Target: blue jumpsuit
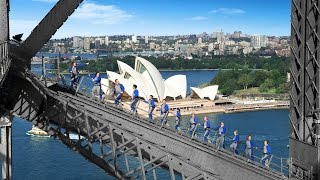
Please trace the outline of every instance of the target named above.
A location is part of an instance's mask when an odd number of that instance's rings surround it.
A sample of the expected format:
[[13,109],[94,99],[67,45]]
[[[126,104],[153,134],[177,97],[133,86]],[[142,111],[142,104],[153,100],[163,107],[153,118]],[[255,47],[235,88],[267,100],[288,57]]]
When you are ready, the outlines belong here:
[[149,99],[147,103],[149,104],[149,108],[148,112],[149,118],[149,122],[152,122],[153,118],[153,111],[155,108],[155,103],[153,99]]
[[136,89],[134,89],[132,96],[133,99],[132,99],[130,107],[131,107],[131,112],[134,113],[136,112],[136,107],[137,103],[139,100],[139,91]]
[[235,154],[239,154],[238,151],[237,147],[240,140],[240,139],[239,135],[235,135],[233,139],[233,143],[230,145],[230,149],[234,151]]
[[201,126],[203,126],[205,131],[204,136],[204,140],[203,138],[204,142],[208,142],[208,137],[210,133],[211,124],[209,120],[206,121],[203,122],[205,123],[201,123]]
[[120,84],[115,84],[114,94],[115,98],[115,105],[118,105],[120,102],[122,95],[123,94],[125,89],[123,85],[119,83]]
[[226,132],[226,128],[225,126],[223,127],[219,126],[215,128],[214,129],[214,130],[218,130],[218,137],[216,141],[216,145],[219,147],[225,148],[224,143],[224,137]]
[[167,122],[167,118],[169,111],[169,106],[166,104],[162,104],[161,107],[160,113],[161,113],[160,117],[161,121],[161,126],[165,125]]
[[249,141],[248,139],[245,144],[245,156],[249,159],[254,160],[253,153],[254,144],[252,140]]
[[266,161],[269,160],[270,160],[271,151],[271,147],[269,145],[265,145],[263,148],[263,154],[262,161],[262,165],[266,165]]
[[94,87],[92,89],[92,95],[93,99],[95,97],[95,93],[98,92],[99,96],[99,99],[102,100],[102,96],[101,83],[101,78],[100,76],[96,76],[92,78],[94,85]]
[[196,127],[196,125],[198,122],[198,120],[196,116],[192,117],[190,119],[190,128],[189,133],[191,137],[194,132]]
[[176,122],[175,129],[181,131],[180,126],[181,119],[181,115],[180,111],[177,111],[176,114]]

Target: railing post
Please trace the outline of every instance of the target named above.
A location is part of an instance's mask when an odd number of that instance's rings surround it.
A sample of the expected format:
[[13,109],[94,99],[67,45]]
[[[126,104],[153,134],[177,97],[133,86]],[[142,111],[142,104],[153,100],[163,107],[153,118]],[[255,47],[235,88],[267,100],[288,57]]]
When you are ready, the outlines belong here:
[[12,178],[12,134],[11,127],[12,117],[5,116],[1,116],[0,124],[1,132],[1,142],[0,147],[2,166],[2,179],[5,180],[11,180]]

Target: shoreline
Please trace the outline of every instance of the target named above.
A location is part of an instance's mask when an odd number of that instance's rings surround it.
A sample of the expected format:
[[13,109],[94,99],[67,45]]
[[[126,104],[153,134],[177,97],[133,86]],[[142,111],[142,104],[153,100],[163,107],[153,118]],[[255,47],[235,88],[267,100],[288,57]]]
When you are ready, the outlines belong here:
[[[247,105],[245,104],[221,105],[213,105],[213,101],[194,99],[193,100],[189,100],[177,102],[172,101],[168,103],[170,109],[168,117],[174,117],[176,112],[176,108],[180,108],[181,115],[186,116],[190,115],[193,112],[197,114],[223,113],[224,114],[237,113],[258,111],[273,110],[289,109],[289,101],[284,101],[268,103],[261,104],[259,103]],[[148,112],[147,114],[148,106],[146,103],[139,103],[137,110],[139,115],[145,118],[148,118]],[[153,112],[153,116],[158,119],[160,114],[159,107],[160,106],[156,106],[155,110]],[[123,102],[123,106],[125,110],[130,110],[130,102]]]

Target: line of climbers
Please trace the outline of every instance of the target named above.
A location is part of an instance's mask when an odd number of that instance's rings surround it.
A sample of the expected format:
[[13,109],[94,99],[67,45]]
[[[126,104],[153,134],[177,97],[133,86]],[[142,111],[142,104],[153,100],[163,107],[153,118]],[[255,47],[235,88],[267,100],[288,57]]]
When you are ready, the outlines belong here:
[[[196,134],[196,129],[198,125],[203,127],[205,132],[204,131],[203,140],[204,142],[208,142],[211,129],[217,131],[216,147],[220,148],[225,148],[225,138],[227,129],[222,121],[220,124],[221,125],[211,128],[211,124],[207,116],[204,116],[203,123],[198,123],[198,119],[193,111],[190,120],[190,124],[188,132],[192,139]],[[253,148],[258,149],[259,147],[254,145],[250,135],[248,135],[246,139],[244,151],[245,156],[249,159],[254,160],[253,153]],[[262,148],[263,154],[261,161],[263,165],[269,166],[269,162],[271,157],[271,148],[268,140],[265,140]],[[161,128],[167,124],[167,119],[169,112],[169,107],[164,98],[160,107],[160,120]],[[115,88],[114,92],[115,98],[115,103],[117,106],[124,90],[123,86],[117,79],[115,82]],[[132,95],[132,99],[130,107],[131,107],[131,113],[136,113],[136,109],[138,101],[139,93],[137,89],[137,85],[133,85],[134,90]],[[239,142],[240,144],[240,137],[237,130],[235,130],[233,139],[230,148],[235,154],[239,154],[238,147]],[[149,122],[153,122],[153,117],[152,115],[155,108],[155,103],[152,95],[150,95],[148,101],[144,101],[149,104],[148,117],[149,115]],[[182,119],[181,113],[179,107],[176,112],[175,123],[175,129],[181,132],[180,124]]]
[[[217,137],[216,142],[216,147],[225,149],[225,138],[227,129],[224,125],[224,122],[220,122],[220,125],[215,127],[211,128],[211,124],[207,116],[204,116],[202,123],[198,123],[198,119],[193,111],[190,119],[188,133],[192,138],[196,136],[196,129],[198,125],[204,128],[203,142],[208,142],[211,129],[216,131],[215,137]],[[125,91],[125,87],[116,78],[115,85],[113,94],[114,98],[114,103],[116,107],[121,107],[121,100],[122,96]],[[253,153],[253,148],[258,149],[258,146],[254,145],[251,135],[248,135],[246,139],[244,151],[244,155],[249,159],[254,160]],[[95,97],[95,94],[98,93],[100,101],[102,99],[101,80],[100,73],[98,72],[93,76],[91,77],[95,87],[92,88],[92,97]],[[264,144],[262,148],[263,153],[261,161],[263,165],[269,166],[269,162],[271,157],[271,149],[268,140],[264,140]],[[169,107],[164,98],[160,107],[160,118],[161,128],[167,124],[167,119],[169,112]],[[130,105],[131,113],[136,114],[137,110],[137,106],[139,101],[139,92],[136,85],[134,83],[133,88],[133,93],[131,97],[132,100]],[[239,134],[237,130],[235,130],[233,139],[230,148],[235,154],[239,154],[238,147],[239,142],[240,144],[240,138]],[[148,112],[149,122],[153,122],[153,112],[155,108],[155,102],[152,95],[150,95],[148,101],[143,102],[148,103],[149,107]],[[76,66],[78,65],[74,62],[72,68],[69,70],[71,74],[71,86],[73,88],[78,79],[78,72]],[[182,118],[181,113],[179,107],[176,112],[175,121],[175,129],[180,132],[182,132],[180,125]]]

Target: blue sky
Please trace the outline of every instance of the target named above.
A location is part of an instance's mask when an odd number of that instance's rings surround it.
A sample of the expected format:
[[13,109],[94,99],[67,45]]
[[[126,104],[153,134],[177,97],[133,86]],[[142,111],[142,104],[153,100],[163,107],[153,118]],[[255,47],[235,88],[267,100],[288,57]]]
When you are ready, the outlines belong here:
[[[232,32],[236,30],[240,30],[247,34],[284,35],[290,35],[290,0],[85,0],[75,12],[57,32],[53,38],[59,38],[70,37],[78,35],[83,36],[114,35],[125,34],[130,35],[134,34],[139,35],[167,35],[190,34],[198,34],[204,32],[211,33],[221,29],[225,32]],[[57,0],[10,0],[11,5],[10,18],[11,34],[25,33],[24,38],[25,38],[54,5]]]

